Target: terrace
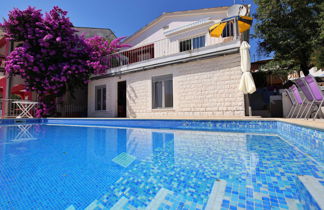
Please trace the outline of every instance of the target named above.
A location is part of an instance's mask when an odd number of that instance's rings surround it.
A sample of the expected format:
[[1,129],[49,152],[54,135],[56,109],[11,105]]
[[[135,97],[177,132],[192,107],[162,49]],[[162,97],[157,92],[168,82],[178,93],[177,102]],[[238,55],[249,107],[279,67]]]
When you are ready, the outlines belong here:
[[239,47],[244,35],[239,33],[237,27],[236,20],[233,18],[228,20],[228,23],[223,32],[222,36],[218,38],[212,37],[207,33],[205,34],[196,35],[192,30],[207,31],[210,26],[214,24],[214,20],[206,19],[200,20],[193,23],[170,30],[165,30],[164,34],[166,38],[150,43],[143,43],[117,53],[108,56],[107,61],[112,67],[108,70],[107,69],[106,75],[111,75],[133,71],[141,70],[148,68],[180,62],[185,62],[187,61],[219,54],[220,55],[229,53],[238,52]]

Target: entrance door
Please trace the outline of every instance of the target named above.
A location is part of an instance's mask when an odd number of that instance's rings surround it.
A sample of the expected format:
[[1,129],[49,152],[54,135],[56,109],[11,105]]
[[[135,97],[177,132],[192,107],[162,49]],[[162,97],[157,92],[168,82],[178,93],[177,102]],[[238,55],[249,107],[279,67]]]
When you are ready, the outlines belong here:
[[118,82],[118,117],[126,117],[126,81],[121,81],[123,82]]

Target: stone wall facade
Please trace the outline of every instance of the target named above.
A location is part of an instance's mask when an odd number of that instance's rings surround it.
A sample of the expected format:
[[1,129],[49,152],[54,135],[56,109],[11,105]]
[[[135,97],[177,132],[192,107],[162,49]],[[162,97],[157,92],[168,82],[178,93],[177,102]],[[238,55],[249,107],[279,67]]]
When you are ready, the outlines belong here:
[[[88,90],[88,117],[117,117],[117,83],[120,81],[126,81],[127,85],[127,116],[131,118],[170,118],[193,117],[234,116],[244,116],[244,95],[238,89],[241,74],[240,65],[240,53],[207,58],[183,63],[179,63],[151,69],[115,76],[94,80],[89,83]],[[152,77],[166,75],[173,74],[173,108],[157,109],[152,109]],[[106,111],[95,111],[95,86],[106,85],[106,94],[107,98],[106,103]]]

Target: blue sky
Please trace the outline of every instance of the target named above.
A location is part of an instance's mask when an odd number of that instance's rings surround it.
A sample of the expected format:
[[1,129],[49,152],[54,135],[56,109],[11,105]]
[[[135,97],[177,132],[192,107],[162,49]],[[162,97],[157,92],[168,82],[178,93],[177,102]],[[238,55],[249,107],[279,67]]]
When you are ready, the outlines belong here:
[[[120,1],[104,0],[4,0],[0,5],[0,16],[1,20],[7,17],[9,11],[14,8],[24,9],[30,5],[43,10],[44,11],[49,11],[54,6],[58,6],[69,12],[68,15],[75,26],[109,28],[113,30],[116,36],[128,36],[130,35],[160,15],[164,12],[170,12],[205,8],[223,6],[228,6],[233,4],[234,0],[151,0],[124,0]],[[258,60],[263,58],[257,55],[256,50],[257,46],[255,41],[251,39],[251,54],[252,60]],[[256,7],[252,0],[237,0],[234,2],[238,3],[251,4],[253,13],[255,11]]]

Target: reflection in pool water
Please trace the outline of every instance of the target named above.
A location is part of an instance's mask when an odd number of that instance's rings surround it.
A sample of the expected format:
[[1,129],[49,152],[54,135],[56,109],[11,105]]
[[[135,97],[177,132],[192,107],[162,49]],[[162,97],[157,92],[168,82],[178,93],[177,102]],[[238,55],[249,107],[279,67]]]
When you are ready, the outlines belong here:
[[[183,130],[161,130],[126,128],[113,128],[32,125],[23,128],[18,126],[0,126],[0,208],[9,209],[61,209],[72,205],[79,210],[89,205],[111,207],[120,201],[124,201],[123,206],[136,208],[148,206],[156,197],[163,188],[173,193],[158,205],[181,206],[202,208],[206,205],[213,186],[216,180],[224,180],[226,184],[225,191],[222,196],[222,206],[226,208],[278,207],[285,208],[298,206],[298,190],[296,186],[296,175],[311,175],[317,177],[323,177],[321,169],[316,163],[277,136],[236,133],[207,132]],[[124,161],[124,167],[112,160],[123,153],[135,158],[127,165],[127,155],[122,156],[118,161]],[[17,141],[17,135],[24,139],[34,139],[33,141],[25,140]]]

